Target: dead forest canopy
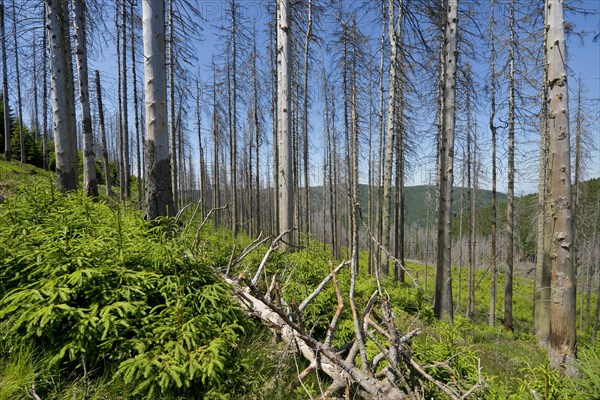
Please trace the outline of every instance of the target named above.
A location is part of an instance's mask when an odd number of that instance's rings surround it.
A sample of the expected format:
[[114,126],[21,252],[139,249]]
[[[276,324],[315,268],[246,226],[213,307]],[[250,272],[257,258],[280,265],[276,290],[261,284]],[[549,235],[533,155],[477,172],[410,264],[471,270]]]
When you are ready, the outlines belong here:
[[0,5],[1,100],[0,105],[0,339],[0,397],[165,398],[452,398],[529,399],[594,398],[600,390],[598,332],[600,304],[600,154],[598,85],[600,81],[599,5],[591,1],[458,0],[385,0],[359,3],[341,0],[205,1],[1,0]]

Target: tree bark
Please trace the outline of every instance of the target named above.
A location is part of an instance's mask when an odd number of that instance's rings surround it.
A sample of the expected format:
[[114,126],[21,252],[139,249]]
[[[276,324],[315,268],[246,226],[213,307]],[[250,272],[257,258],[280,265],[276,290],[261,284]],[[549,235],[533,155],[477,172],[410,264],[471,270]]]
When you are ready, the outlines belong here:
[[134,111],[136,142],[136,155],[137,177],[137,187],[138,203],[141,207],[142,201],[142,178],[141,169],[142,165],[141,148],[141,143],[143,143],[141,139],[139,113],[138,104],[139,100],[138,97],[137,76],[135,38],[134,9],[135,1],[132,0],[130,6],[130,28],[131,49],[132,81],[133,89]]
[[294,196],[292,170],[292,148],[290,139],[291,129],[291,122],[290,113],[291,109],[290,84],[290,42],[289,38],[290,30],[289,0],[277,0],[277,50],[278,84],[278,135],[279,142],[278,151],[279,159],[278,163],[279,205],[279,233],[286,232],[292,229],[293,225]]
[[[542,67],[541,114],[540,123],[541,127],[540,138],[539,175],[538,189],[537,216],[536,260],[534,286],[534,329],[538,344],[542,346],[547,346],[549,337],[550,281],[550,235],[549,231],[551,228],[547,200],[548,170],[548,108],[547,77],[548,72],[546,43],[548,32],[544,27],[544,37]],[[544,25],[546,25],[547,13],[544,12]]]
[[438,237],[436,271],[436,283],[434,307],[434,312],[437,317],[443,319],[453,320],[451,268],[451,245],[452,197],[453,175],[454,147],[456,79],[457,43],[457,33],[458,5],[457,0],[449,0],[446,7],[447,17],[445,29],[444,66],[444,87],[442,93],[443,98],[442,133],[440,148],[440,180],[440,192],[438,210]]
[[513,317],[512,312],[514,252],[514,183],[514,166],[515,144],[515,100],[514,53],[516,45],[515,40],[515,17],[514,0],[512,0],[510,7],[510,40],[509,63],[509,95],[508,140],[508,179],[507,214],[507,223],[506,227],[507,245],[505,281],[504,307],[505,311],[503,323],[505,328],[511,330],[513,329]]
[[11,131],[10,127],[9,96],[8,86],[7,69],[6,42],[5,27],[5,15],[4,0],[0,4],[0,40],[2,56],[2,72],[3,90],[2,88],[3,96],[3,109],[4,131],[4,142],[5,144],[4,153],[6,161],[11,161]]
[[77,143],[76,132],[72,118],[74,114],[74,105],[72,101],[72,74],[68,73],[69,66],[70,48],[67,44],[69,37],[68,15],[60,0],[46,0],[46,21],[50,50],[50,67],[52,76],[51,83],[53,118],[53,124],[56,164],[56,187],[60,192],[76,190],[78,181],[77,164]]
[[15,0],[12,1],[13,15],[13,38],[15,49],[15,72],[17,96],[17,108],[18,112],[17,119],[19,132],[20,154],[20,159],[21,163],[26,163],[25,142],[23,127],[23,122],[22,99],[21,92],[20,73],[19,50],[17,31],[17,23],[16,16],[17,12],[15,2]]
[[490,55],[491,107],[491,111],[489,119],[489,123],[492,139],[492,229],[491,248],[492,252],[491,257],[491,276],[490,303],[488,325],[495,326],[495,315],[497,288],[497,215],[497,129],[495,124],[496,104],[495,48],[494,23],[494,0],[491,0],[490,7],[490,20],[489,24],[490,34],[490,43],[491,51]]
[[[49,167],[48,152],[49,154],[48,145],[48,115],[47,111],[48,107],[48,85],[47,78],[48,70],[47,72],[48,52],[48,40],[47,31],[44,27],[43,31],[42,44],[42,132],[43,169],[47,171]],[[45,9],[44,11],[44,19],[45,17]]]
[[100,78],[100,72],[96,70],[95,76],[97,99],[98,103],[99,125],[101,138],[102,152],[103,164],[105,180],[106,192],[107,197],[112,197],[111,178],[109,160],[107,146],[106,132],[105,127],[104,112],[103,108],[101,87]]
[[174,55],[174,25],[173,18],[174,14],[173,5],[173,0],[168,0],[167,20],[168,26],[168,63],[169,85],[169,114],[170,149],[171,185],[173,201],[175,206],[179,205],[178,179],[177,150],[176,141],[176,126],[175,103],[175,75],[174,70],[175,66]]
[[546,0],[546,10],[548,17],[546,23],[547,32],[546,47],[548,54],[548,73],[547,80],[549,111],[549,158],[548,162],[550,187],[548,200],[550,204],[553,219],[550,317],[549,358],[554,367],[562,369],[567,375],[574,375],[577,370],[573,363],[576,356],[576,299],[572,250],[573,240],[572,190],[571,185],[568,98],[566,50],[564,29],[563,0]]
[[148,219],[153,220],[161,216],[175,216],[171,185],[166,104],[167,97],[166,88],[165,53],[164,8],[164,3],[151,0],[143,0],[144,68],[146,111],[146,130],[147,134],[145,146],[146,158],[146,207]]
[[78,73],[79,95],[82,119],[83,143],[83,186],[84,194],[91,197],[98,197],[98,190],[95,165],[95,158],[90,107],[88,67],[87,62],[87,39],[85,23],[85,16],[87,12],[86,0],[72,0],[75,50]]
[[[395,0],[388,0],[388,24],[390,47],[390,59],[389,76],[387,130],[384,165],[383,188],[382,223],[382,246],[384,250],[389,250],[390,238],[390,225],[391,203],[392,173],[394,150],[396,143],[396,121],[395,117],[397,78],[399,64],[398,49],[398,43],[400,27],[401,13],[400,9],[396,17]],[[388,275],[389,271],[389,257],[386,251],[381,255],[380,272],[384,275]]]

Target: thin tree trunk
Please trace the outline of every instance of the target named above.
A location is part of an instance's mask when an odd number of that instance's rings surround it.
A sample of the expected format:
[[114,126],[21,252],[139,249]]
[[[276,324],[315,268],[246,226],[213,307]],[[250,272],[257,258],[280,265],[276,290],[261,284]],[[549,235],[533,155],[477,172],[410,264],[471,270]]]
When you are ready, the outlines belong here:
[[5,146],[4,150],[5,160],[10,162],[11,158],[11,136],[10,121],[9,104],[10,106],[9,97],[7,71],[6,43],[5,26],[5,15],[4,0],[0,4],[0,38],[2,58],[3,102],[4,137]]
[[101,136],[102,154],[104,171],[106,191],[106,195],[110,198],[112,196],[111,179],[109,161],[107,146],[106,134],[104,116],[100,78],[100,74],[98,70],[96,70],[95,76],[97,99],[98,103],[99,123],[100,132]]
[[458,5],[457,0],[449,0],[447,6],[447,17],[445,29],[444,73],[442,133],[440,152],[440,191],[438,211],[438,238],[436,272],[436,284],[434,308],[435,315],[439,318],[444,318],[453,321],[451,267],[451,244],[452,200],[454,145],[456,81],[457,43],[457,31]]
[[204,155],[204,150],[202,142],[201,119],[200,97],[201,97],[200,87],[200,83],[198,79],[196,79],[196,108],[197,122],[198,144],[199,170],[198,174],[199,182],[199,193],[200,197],[199,202],[201,211],[204,215],[206,209],[205,206],[205,198],[206,194],[205,187]]
[[254,35],[253,48],[253,95],[254,99],[253,110],[253,118],[255,138],[254,146],[255,154],[255,226],[256,228],[254,233],[257,237],[262,230],[261,209],[262,205],[260,195],[260,168],[259,155],[261,131],[260,132],[259,113],[258,84],[257,67],[257,62],[258,52],[256,46],[256,35]]
[[134,112],[135,124],[136,146],[137,183],[138,204],[142,205],[142,181],[141,166],[142,162],[141,155],[141,143],[140,122],[138,104],[139,100],[138,96],[137,81],[137,76],[135,40],[134,9],[135,2],[132,0],[130,6],[130,28],[131,48],[132,80],[133,90]]
[[[534,329],[538,344],[542,346],[547,346],[549,338],[550,285],[550,236],[549,232],[551,228],[547,200],[548,168],[548,110],[547,105],[548,101],[547,84],[547,50],[545,44],[548,32],[544,27],[544,37],[542,68],[541,115],[539,174],[537,210],[536,264],[535,269],[534,292]],[[544,26],[546,26],[547,12],[544,12]]]
[[18,112],[17,119],[19,132],[20,154],[20,159],[21,163],[26,163],[25,142],[23,127],[23,121],[22,102],[20,78],[19,46],[17,32],[17,23],[16,16],[17,12],[15,4],[15,0],[12,1],[13,15],[13,38],[15,49],[15,72],[17,95],[17,108]]
[[292,172],[292,148],[290,139],[291,127],[290,109],[291,105],[290,88],[290,43],[289,39],[290,27],[289,0],[277,0],[277,9],[278,13],[277,24],[277,34],[278,98],[278,124],[279,154],[278,170],[279,176],[278,180],[279,188],[279,233],[286,232],[293,228],[294,190]]
[[160,216],[175,216],[171,185],[166,104],[167,96],[166,89],[164,11],[164,3],[150,0],[142,1],[143,11],[144,69],[146,112],[146,130],[147,134],[145,146],[146,158],[146,187],[147,215],[148,219],[153,220]]
[[[400,27],[400,23],[402,10],[400,9],[396,17],[395,0],[388,0],[388,23],[391,57],[390,55],[388,105],[387,132],[385,151],[384,167],[383,190],[382,223],[382,239],[381,243],[384,250],[389,250],[389,240],[391,205],[391,189],[392,183],[393,151],[396,145],[396,124],[395,115],[397,78],[399,61],[398,56],[398,40]],[[388,275],[389,271],[389,255],[385,252],[381,256],[380,270],[383,275]]]
[[173,5],[173,0],[168,1],[167,19],[169,36],[168,34],[168,63],[169,85],[169,120],[170,142],[170,152],[171,176],[173,196],[173,201],[175,205],[179,204],[178,181],[178,173],[176,135],[175,95],[175,75],[174,71],[175,67],[174,52],[174,25],[173,18],[174,14]]
[[[497,187],[497,129],[495,124],[496,106],[496,96],[495,47],[494,38],[495,40],[494,29],[494,0],[491,0],[490,7],[490,19],[489,23],[490,35],[490,45],[491,49],[490,56],[491,101],[491,111],[489,119],[489,124],[492,140],[492,204],[491,261],[491,276],[490,303],[488,324],[494,327],[496,316],[497,284]],[[512,271],[508,272],[507,268],[507,275],[511,275]],[[512,18],[511,20],[511,28],[512,26]]]
[[308,105],[309,89],[308,85],[309,65],[309,49],[312,33],[312,1],[308,0],[308,16],[307,29],[305,37],[304,60],[304,76],[303,91],[304,95],[303,114],[303,147],[304,185],[304,232],[308,239],[308,235],[310,231],[309,202],[309,156],[308,143],[309,139],[308,134],[308,115],[309,109]]
[[121,28],[119,23],[120,7],[120,2],[124,2],[126,0],[117,0],[115,7],[115,22],[117,33],[116,37],[117,57],[117,89],[118,101],[117,124],[117,158],[117,169],[119,181],[119,198],[122,203],[125,199],[125,179],[124,156],[123,147],[124,149],[123,130],[124,130],[123,117],[125,105],[124,105],[122,93],[122,71],[121,54],[122,50],[121,35],[120,36]]
[[34,131],[34,140],[38,143],[40,139],[39,120],[38,95],[38,73],[39,75],[37,60],[37,54],[39,50],[37,49],[36,42],[37,37],[34,34],[32,41],[33,63],[33,82],[32,86],[34,109],[33,122],[32,127]]
[[509,63],[509,99],[508,144],[508,187],[507,210],[507,223],[506,227],[507,245],[505,280],[504,307],[505,311],[503,323],[506,329],[513,330],[513,315],[512,311],[513,301],[513,279],[514,257],[514,165],[515,143],[515,100],[514,53],[516,44],[515,31],[515,19],[514,0],[512,0],[510,12],[510,40]]
[[49,154],[48,143],[48,111],[47,113],[48,105],[48,85],[47,78],[48,70],[47,66],[48,56],[48,40],[47,31],[44,27],[43,31],[42,44],[42,122],[42,140],[43,162],[44,171],[49,169],[49,162],[48,158]]
[[230,166],[232,193],[232,208],[231,212],[232,218],[231,222],[233,235],[237,236],[239,227],[238,216],[239,212],[238,207],[237,172],[237,99],[237,51],[236,40],[237,36],[236,32],[237,26],[236,18],[237,14],[235,0],[231,0],[231,42],[232,46],[231,74],[232,83],[231,92],[231,106],[230,110],[231,114],[230,137]]

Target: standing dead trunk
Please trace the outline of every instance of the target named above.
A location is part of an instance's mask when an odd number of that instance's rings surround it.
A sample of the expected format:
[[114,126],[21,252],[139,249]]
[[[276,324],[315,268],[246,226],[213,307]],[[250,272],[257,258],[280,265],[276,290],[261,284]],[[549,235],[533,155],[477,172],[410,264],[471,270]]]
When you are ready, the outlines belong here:
[[5,29],[5,15],[4,0],[0,4],[0,40],[2,56],[2,60],[3,102],[4,138],[5,147],[4,149],[5,161],[11,161],[11,132],[10,125],[9,102],[7,70],[6,42]]
[[[538,344],[545,347],[548,343],[549,334],[550,284],[550,222],[548,216],[547,192],[548,176],[548,127],[547,58],[547,50],[545,46],[548,33],[544,28],[544,38],[542,68],[541,113],[540,120],[541,124],[539,158],[539,174],[537,210],[536,260],[534,286],[534,329]],[[545,21],[548,13],[545,13]]]
[[19,135],[20,151],[20,159],[21,163],[26,163],[25,142],[23,127],[23,121],[22,102],[20,78],[19,48],[17,30],[17,22],[16,18],[17,12],[15,2],[15,0],[12,1],[13,15],[13,38],[15,49],[15,72],[17,96],[17,108],[18,112],[17,119]]
[[48,107],[48,102],[47,61],[48,61],[47,30],[43,28],[42,47],[42,132],[43,169],[47,171],[49,167],[48,152],[49,154],[48,145],[48,115],[47,111]]
[[161,1],[143,0],[144,73],[146,108],[146,130],[147,134],[145,146],[146,158],[146,209],[148,219],[153,220],[161,216],[175,216],[171,185],[166,104],[167,97],[166,88],[165,53],[164,5]]
[[292,147],[290,138],[291,132],[291,122],[290,109],[291,105],[290,64],[290,41],[289,37],[290,29],[289,0],[277,0],[277,40],[278,102],[278,136],[279,142],[278,151],[279,159],[278,163],[279,205],[279,233],[290,231],[293,227],[294,193],[292,170]]
[[307,29],[305,37],[304,60],[304,76],[303,91],[304,95],[303,114],[303,149],[304,183],[304,231],[307,236],[310,232],[309,197],[309,174],[308,127],[308,114],[309,110],[308,103],[309,96],[308,87],[309,63],[309,47],[312,36],[312,1],[308,0],[308,16]]
[[34,132],[34,141],[39,142],[40,138],[39,119],[38,96],[38,79],[39,69],[37,61],[37,57],[38,49],[36,44],[37,42],[37,37],[33,36],[32,42],[33,62],[33,82],[32,86],[34,111],[33,109],[33,119],[32,128]]
[[449,0],[446,7],[447,16],[445,27],[444,69],[444,85],[442,93],[443,104],[442,111],[442,124],[439,160],[440,166],[438,173],[440,174],[439,180],[440,184],[437,222],[438,228],[435,299],[434,304],[434,313],[439,318],[445,318],[452,321],[453,317],[451,267],[451,241],[452,201],[455,119],[456,75],[457,47],[457,30],[458,8],[457,0]]
[[490,59],[491,101],[491,111],[489,119],[489,127],[491,132],[492,142],[492,216],[491,249],[491,276],[490,303],[488,325],[495,326],[495,314],[497,291],[497,196],[497,128],[495,124],[496,108],[496,80],[495,63],[494,22],[494,0],[491,0],[490,7],[490,20],[489,24],[490,34]]
[[237,48],[236,44],[237,32],[237,20],[236,22],[237,13],[235,0],[231,0],[231,63],[230,67],[231,79],[231,104],[230,113],[231,113],[229,130],[230,136],[230,166],[231,186],[232,200],[231,198],[232,207],[231,212],[232,218],[231,222],[233,235],[235,236],[238,234],[239,224],[238,219],[239,215],[238,202],[238,193],[237,176],[238,172],[237,161],[238,156],[237,153],[237,86]]
[[83,188],[85,195],[93,197],[98,197],[98,192],[95,164],[95,158],[90,107],[88,67],[87,62],[87,39],[85,21],[85,16],[87,12],[86,0],[72,0],[74,32],[75,53],[78,73],[79,95],[82,120],[83,146]]
[[175,93],[175,82],[174,45],[174,25],[173,18],[174,14],[173,5],[173,0],[168,0],[168,8],[167,12],[168,16],[168,64],[169,86],[169,114],[170,150],[171,183],[172,195],[175,206],[179,203],[179,194],[177,190],[178,186],[178,176],[176,134]]
[[142,182],[141,165],[142,167],[141,146],[142,141],[141,139],[139,113],[138,104],[137,71],[136,62],[135,35],[134,12],[134,7],[135,1],[132,0],[130,6],[130,28],[131,50],[132,78],[134,109],[136,144],[136,155],[137,177],[137,187],[138,203],[141,207],[142,201]]
[[48,31],[50,54],[50,66],[52,77],[52,99],[56,169],[56,187],[60,192],[76,190],[78,181],[77,175],[77,143],[76,132],[72,118],[74,114],[74,105],[72,101],[72,78],[72,74],[68,73],[69,66],[68,59],[70,55],[70,45],[66,45],[69,40],[69,31],[67,7],[63,7],[60,0],[46,0],[46,24]]
[[131,168],[130,163],[129,137],[128,114],[128,95],[127,72],[127,9],[126,4],[127,0],[121,0],[121,15],[122,23],[121,27],[122,57],[122,92],[123,106],[122,111],[123,155],[124,181],[124,192],[126,200],[130,198],[130,172]]
[[514,53],[516,44],[515,41],[515,19],[514,0],[511,0],[510,13],[510,40],[509,63],[509,109],[508,132],[508,187],[507,210],[507,223],[506,227],[507,245],[505,280],[504,309],[505,310],[503,323],[505,328],[511,330],[513,329],[513,315],[512,311],[514,252],[514,164],[515,142],[515,102]]
[[96,88],[96,92],[98,104],[99,124],[100,131],[101,137],[102,153],[104,173],[105,178],[106,194],[109,199],[112,195],[111,180],[109,160],[107,147],[106,132],[105,127],[104,112],[103,108],[101,87],[100,78],[100,74],[97,69],[95,75]]
[[388,24],[391,56],[390,54],[389,81],[388,100],[387,135],[386,140],[384,165],[383,188],[382,223],[381,222],[382,235],[382,239],[381,243],[384,251],[381,257],[381,262],[379,267],[382,274],[387,275],[389,271],[389,254],[385,251],[389,250],[390,237],[389,233],[390,229],[391,199],[393,156],[393,151],[396,145],[396,121],[395,117],[397,77],[399,64],[398,49],[398,43],[400,27],[399,25],[402,9],[396,14],[394,0],[388,0]]
[[576,368],[573,363],[576,355],[576,329],[575,324],[576,300],[573,261],[571,251],[573,241],[571,176],[570,171],[570,154],[566,49],[564,28],[563,5],[562,0],[546,0],[547,19],[546,24],[547,31],[546,46],[548,61],[548,72],[547,81],[549,108],[549,152],[548,169],[550,185],[548,198],[551,208],[553,222],[552,239],[552,261],[550,314],[549,359],[554,366],[563,369],[569,375],[576,374]]

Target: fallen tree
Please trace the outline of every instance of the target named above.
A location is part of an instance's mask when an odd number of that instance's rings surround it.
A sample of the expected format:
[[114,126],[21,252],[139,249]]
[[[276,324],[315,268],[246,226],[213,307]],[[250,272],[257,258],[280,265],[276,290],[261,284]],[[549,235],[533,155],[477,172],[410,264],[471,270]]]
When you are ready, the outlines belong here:
[[[237,264],[268,239],[258,237],[236,257],[232,254],[226,269],[222,274],[223,279],[229,284],[240,303],[247,313],[256,318],[307,360],[308,367],[297,374],[300,384],[311,373],[322,372],[330,378],[330,385],[321,391],[321,398],[335,397],[342,389],[347,394],[352,392],[365,399],[422,399],[422,384],[432,384],[452,400],[464,399],[473,394],[483,385],[478,365],[478,381],[468,389],[462,387],[456,378],[451,383],[438,381],[411,357],[411,339],[420,333],[417,328],[403,334],[397,329],[389,301],[378,280],[378,288],[371,296],[361,312],[353,312],[354,325],[360,329],[351,341],[342,346],[332,346],[344,304],[344,297],[339,288],[337,274],[348,266],[352,266],[351,260],[343,262],[336,267],[330,266],[331,271],[313,291],[298,305],[288,304],[281,289],[278,274],[267,276],[265,267],[271,255],[277,250],[282,239],[289,232],[285,232],[273,240],[252,278],[248,278],[248,271],[239,272],[235,278],[231,276]],[[303,312],[331,281],[334,286],[337,299],[337,307],[329,319],[327,334],[324,338],[318,338],[303,326]],[[370,341],[380,352],[371,357],[367,357],[366,344]],[[457,376],[448,363],[443,361],[435,363],[436,368],[445,368],[451,376]],[[354,307],[352,290],[347,301]],[[351,279],[356,279],[353,273]]]

